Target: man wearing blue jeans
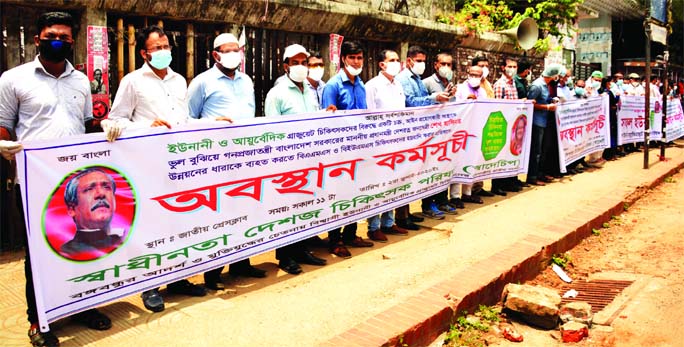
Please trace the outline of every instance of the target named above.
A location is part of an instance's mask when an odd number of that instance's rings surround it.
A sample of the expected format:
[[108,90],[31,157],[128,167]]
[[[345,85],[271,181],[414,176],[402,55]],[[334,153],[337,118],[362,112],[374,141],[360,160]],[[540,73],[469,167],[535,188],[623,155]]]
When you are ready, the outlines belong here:
[[[446,92],[437,93],[430,95],[421,78],[425,70],[427,52],[422,48],[418,46],[410,46],[408,52],[404,70],[399,73],[396,78],[403,88],[405,96],[405,106],[410,107],[425,106],[448,102],[452,96]],[[447,192],[444,191],[423,199],[421,205],[424,216],[434,219],[445,219],[445,213],[452,214],[456,214],[456,209],[448,204]]]

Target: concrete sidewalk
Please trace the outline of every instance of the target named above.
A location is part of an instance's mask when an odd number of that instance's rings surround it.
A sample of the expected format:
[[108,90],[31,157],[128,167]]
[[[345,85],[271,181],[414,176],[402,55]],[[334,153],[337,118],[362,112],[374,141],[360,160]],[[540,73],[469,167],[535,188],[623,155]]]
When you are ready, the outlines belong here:
[[[329,265],[323,267],[303,266],[305,272],[297,276],[289,275],[278,269],[272,252],[252,259],[253,264],[268,271],[268,279],[258,280],[224,277],[228,290],[212,293],[202,298],[188,298],[164,294],[167,310],[154,314],[145,310],[139,297],[132,296],[101,308],[113,321],[113,329],[102,332],[89,330],[66,319],[51,325],[64,346],[128,346],[138,344],[168,346],[337,346],[426,345],[447,329],[456,312],[473,309],[478,303],[491,304],[497,301],[504,284],[532,278],[545,265],[550,255],[567,251],[612,216],[618,214],[646,191],[684,165],[684,148],[670,146],[667,150],[668,161],[658,161],[656,149],[652,151],[650,169],[642,170],[643,154],[637,153],[606,164],[605,168],[568,177],[544,187],[534,187],[506,197],[485,198],[486,205],[469,205],[457,215],[441,221],[426,221],[423,225],[427,227],[406,237],[389,236],[390,242],[366,249],[351,249],[353,257],[345,261],[330,255],[323,249],[314,249],[315,253],[328,259]],[[3,254],[0,258],[0,286],[5,294],[0,305],[3,321],[0,337],[3,346],[27,346],[22,254]],[[365,226],[360,224],[359,235],[365,235]],[[201,275],[191,281],[202,284]],[[419,206],[414,204],[411,209],[418,212]]]

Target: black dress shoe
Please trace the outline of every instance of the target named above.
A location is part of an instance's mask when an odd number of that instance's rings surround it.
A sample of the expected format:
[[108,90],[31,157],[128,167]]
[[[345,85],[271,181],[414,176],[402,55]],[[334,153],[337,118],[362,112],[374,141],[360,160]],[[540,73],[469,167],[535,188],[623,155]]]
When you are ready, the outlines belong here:
[[488,197],[492,197],[495,195],[491,192],[487,191],[483,189],[476,193],[476,194],[480,196]]
[[314,255],[309,251],[305,251],[304,253],[295,258],[296,262],[306,264],[318,266],[322,266],[327,264],[327,260],[322,258],[317,257]]
[[185,295],[199,297],[204,296],[208,293],[204,287],[192,283],[187,280],[179,280],[181,281],[174,282],[167,285],[167,290],[169,293]]
[[506,196],[507,194],[506,192],[501,189],[497,188],[498,189],[493,189],[492,192],[494,194],[502,196]]
[[212,290],[224,290],[225,286],[222,281],[220,277],[220,276],[209,275],[208,276],[206,272],[204,275],[205,287]]
[[465,207],[464,203],[463,202],[460,198],[450,198],[448,204],[455,208],[464,209]]
[[404,220],[396,219],[395,222],[397,226],[404,229],[416,231],[421,229],[419,225],[414,223],[409,219]]
[[141,297],[145,307],[149,310],[153,312],[162,312],[165,308],[163,299],[156,288],[151,290],[146,291],[141,294]]
[[241,276],[242,277],[262,278],[266,277],[266,271],[256,268],[250,265],[250,266],[243,267],[235,269],[231,268],[229,270],[229,275],[237,277]]
[[523,189],[521,188],[523,187],[513,184],[502,187],[504,188],[501,189],[506,192],[519,192]]
[[424,221],[424,218],[413,214],[409,213],[408,217],[409,221],[415,223],[419,223]]
[[279,268],[283,269],[285,271],[290,274],[296,275],[302,272],[302,270],[300,266],[297,262],[292,259],[287,258],[289,259],[280,260],[279,264]]

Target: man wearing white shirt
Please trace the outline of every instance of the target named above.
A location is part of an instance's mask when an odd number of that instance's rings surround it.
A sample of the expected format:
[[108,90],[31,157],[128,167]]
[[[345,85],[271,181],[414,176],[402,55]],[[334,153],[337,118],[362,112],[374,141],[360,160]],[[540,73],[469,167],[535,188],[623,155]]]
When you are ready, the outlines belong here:
[[[405,96],[402,85],[393,78],[401,71],[401,65],[397,52],[390,50],[384,50],[379,53],[377,59],[381,72],[366,83],[366,97],[367,109],[371,110],[376,109],[387,109],[396,110],[405,108]],[[378,216],[373,216],[368,219],[368,236],[370,240],[381,242],[387,242],[388,240],[385,234],[407,235],[408,231],[397,226],[394,221],[394,216],[392,211],[387,211]]]
[[[169,67],[172,57],[168,37],[159,26],[151,26],[143,29],[137,41],[140,46],[140,53],[145,62],[141,68],[125,76],[122,80],[118,90],[108,119],[101,122],[108,140],[113,141],[120,135],[122,129],[133,125],[145,127],[165,126],[169,128],[176,125],[185,124],[188,118],[188,107],[185,101],[186,89],[186,83],[184,78]],[[206,296],[206,288],[193,284],[186,280],[181,280],[167,285],[167,292],[195,296]],[[160,312],[164,310],[164,301],[156,288],[142,293],[142,299],[146,308],[154,312]]]
[[[36,22],[37,31],[33,41],[40,54],[32,61],[9,70],[0,76],[0,155],[8,160],[13,161],[22,148],[21,142],[31,140],[54,139],[99,131],[93,120],[90,84],[86,76],[74,68],[67,58],[72,56],[74,20],[71,15],[63,12],[49,12],[41,15]],[[28,335],[33,346],[41,346],[54,347],[59,346],[59,339],[50,331],[40,332],[28,241],[27,241],[24,271],[26,280],[25,287],[28,320],[30,325]],[[98,331],[111,328],[111,319],[95,309],[90,309],[71,316],[76,321]],[[18,186],[11,187],[17,195],[17,208],[24,221],[22,205]],[[56,283],[44,283],[45,288],[56,285]]]

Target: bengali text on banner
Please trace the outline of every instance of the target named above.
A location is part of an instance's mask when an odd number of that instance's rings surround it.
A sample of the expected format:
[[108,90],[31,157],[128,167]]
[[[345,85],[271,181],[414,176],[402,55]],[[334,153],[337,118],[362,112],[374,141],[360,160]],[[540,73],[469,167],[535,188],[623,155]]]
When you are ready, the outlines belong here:
[[556,115],[558,127],[557,137],[559,146],[559,160],[561,172],[566,172],[566,166],[591,153],[599,151],[610,146],[610,135],[608,107],[608,97],[605,95],[571,101],[558,104]]
[[531,127],[532,102],[489,100],[399,110],[342,112],[255,119],[248,123],[225,124],[218,122],[169,129],[151,128],[128,131],[114,143],[107,143],[101,133],[49,141],[26,142],[22,154],[17,155],[38,307],[41,326],[74,313],[271,250],[395,208],[444,190],[452,182],[466,183],[500,177],[508,177],[527,172]]

